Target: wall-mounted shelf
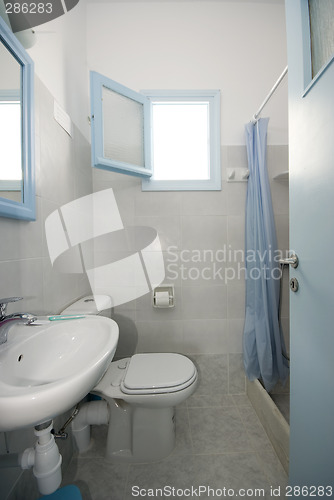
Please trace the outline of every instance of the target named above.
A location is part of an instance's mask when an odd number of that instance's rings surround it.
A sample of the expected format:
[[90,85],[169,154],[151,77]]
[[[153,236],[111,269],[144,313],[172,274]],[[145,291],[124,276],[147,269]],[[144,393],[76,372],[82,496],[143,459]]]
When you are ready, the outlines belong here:
[[289,171],[287,170],[278,174],[273,177],[274,180],[287,181],[289,180]]

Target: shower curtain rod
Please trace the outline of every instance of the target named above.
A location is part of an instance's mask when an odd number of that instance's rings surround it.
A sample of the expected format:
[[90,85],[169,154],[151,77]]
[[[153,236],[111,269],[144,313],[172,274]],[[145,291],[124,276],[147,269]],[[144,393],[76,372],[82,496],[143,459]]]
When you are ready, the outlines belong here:
[[287,73],[288,71],[288,66],[286,66],[286,67],[280,76],[261,105],[258,110],[253,116],[251,120],[251,121],[254,125],[258,120],[261,112],[276,90],[279,85]]

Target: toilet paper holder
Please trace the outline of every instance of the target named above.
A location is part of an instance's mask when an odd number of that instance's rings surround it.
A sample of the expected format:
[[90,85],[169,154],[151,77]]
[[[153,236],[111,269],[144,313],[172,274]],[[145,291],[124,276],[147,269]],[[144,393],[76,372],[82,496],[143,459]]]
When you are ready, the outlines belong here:
[[152,303],[153,307],[158,308],[170,308],[174,307],[174,285],[169,285],[165,284],[167,285],[162,285],[155,288],[154,287],[152,298]]

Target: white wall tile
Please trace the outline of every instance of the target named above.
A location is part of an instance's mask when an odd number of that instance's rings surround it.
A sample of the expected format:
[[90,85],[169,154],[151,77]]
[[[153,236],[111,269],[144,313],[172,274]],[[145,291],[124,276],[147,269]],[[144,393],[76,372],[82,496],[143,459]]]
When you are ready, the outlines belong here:
[[228,353],[243,353],[243,337],[244,319],[232,318],[227,320],[228,330]]
[[135,216],[134,221],[136,226],[148,226],[154,228],[158,233],[161,245],[162,250],[166,251],[170,246],[175,246],[180,249],[181,241],[181,237],[180,216],[170,215],[172,216],[166,215],[168,216]]
[[141,190],[137,189],[134,197],[135,207],[134,207],[136,215],[160,216],[179,215],[181,212],[181,208],[182,192],[143,192]]
[[228,345],[227,338],[228,334],[227,327],[227,320],[183,320],[183,332],[184,352],[190,354],[209,354],[228,353]]
[[269,179],[272,180],[276,175],[289,169],[289,149],[288,145],[270,145],[270,143],[267,147],[267,164]]
[[228,201],[228,215],[244,215],[245,213],[246,196],[247,188],[247,182],[227,182],[226,186]]
[[226,263],[220,261],[220,254],[215,251],[211,252],[211,251],[206,250],[200,253],[201,262],[195,261],[180,261],[179,274],[180,274],[183,287],[206,286],[226,285],[228,278],[228,272],[226,269]]
[[216,286],[207,286],[187,287],[183,287],[182,292],[182,315],[183,319],[222,319],[226,318],[227,312],[227,287],[224,285],[220,285]]
[[288,215],[289,213],[289,183],[286,181],[276,180],[272,180],[270,184],[271,188],[271,192],[273,208],[275,214],[279,214]]
[[232,249],[244,251],[245,247],[245,215],[228,215],[228,242]]
[[42,257],[42,228],[43,230],[41,219],[41,199],[36,196],[36,221],[29,222],[20,220],[15,220],[8,218],[0,217],[0,231],[1,235],[0,248],[0,260],[15,260],[27,258],[35,258]]
[[182,216],[181,220],[182,230],[182,249],[200,249],[198,250],[206,249],[217,250],[223,248],[227,243],[227,216]]
[[240,319],[244,318],[245,314],[245,286],[237,284],[230,284],[228,287],[228,297],[227,301],[228,305],[228,319]]
[[222,191],[191,191],[182,193],[182,215],[227,215],[227,192],[225,183],[222,183]]
[[228,146],[227,155],[227,166],[230,168],[247,168],[248,166],[247,153],[246,146],[239,145],[236,145],[232,146]]
[[1,277],[0,284],[0,297],[5,297],[22,296],[24,300],[8,305],[8,313],[20,312],[21,311],[37,314],[41,314],[44,310],[43,295],[43,260],[40,258],[33,259],[27,259],[4,261],[0,262],[0,273]]
[[277,238],[278,249],[279,249],[285,252],[285,251],[289,250],[289,217],[286,213],[286,215],[275,214],[275,219]]
[[137,352],[176,352],[183,353],[183,329],[181,321],[157,320],[158,321],[137,321],[136,325],[138,330],[138,341]]

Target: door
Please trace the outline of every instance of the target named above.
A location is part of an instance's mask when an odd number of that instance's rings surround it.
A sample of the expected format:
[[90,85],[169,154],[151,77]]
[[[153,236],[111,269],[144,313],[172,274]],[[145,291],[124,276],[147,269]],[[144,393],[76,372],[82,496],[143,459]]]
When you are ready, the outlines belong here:
[[[333,42],[334,21],[333,16],[334,9],[332,0],[286,0],[289,82],[290,199],[290,247],[299,256],[299,267],[290,269],[290,278],[295,277],[299,283],[298,292],[290,292],[291,336],[291,418],[290,435],[290,485],[295,486],[305,486],[303,496],[329,496],[334,485],[334,261],[334,64],[327,54],[325,63],[313,61],[313,75],[312,69],[309,21],[309,3],[312,8],[318,4],[326,5],[325,22],[330,28],[328,44]],[[292,492],[294,497],[301,495],[296,487]],[[319,36],[325,33],[320,24]],[[329,47],[331,57],[334,47]],[[312,52],[317,48],[312,45]]]

